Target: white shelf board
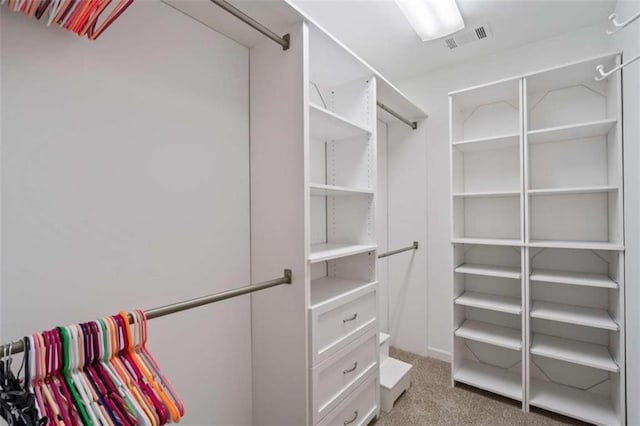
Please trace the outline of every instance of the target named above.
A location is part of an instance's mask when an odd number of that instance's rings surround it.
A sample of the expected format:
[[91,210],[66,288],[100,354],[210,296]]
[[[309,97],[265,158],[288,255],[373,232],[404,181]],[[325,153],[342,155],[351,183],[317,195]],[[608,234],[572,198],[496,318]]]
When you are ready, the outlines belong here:
[[566,271],[561,271],[541,269],[533,269],[530,275],[530,281],[553,283],[585,286],[606,288],[617,289],[619,285],[608,276],[604,274],[586,273]]
[[453,97],[456,108],[469,109],[482,105],[504,101],[511,101],[513,105],[517,105],[519,96],[519,77],[512,77],[500,80],[463,89],[449,92],[449,95]]
[[338,258],[374,251],[378,247],[374,244],[346,244],[325,243],[321,244],[317,244],[311,245],[310,255],[308,259],[310,263],[315,263]]
[[514,134],[510,134],[466,140],[454,141],[452,145],[456,148],[463,152],[483,151],[490,150],[501,149],[511,147],[518,147],[520,140],[520,136],[519,132]]
[[380,386],[386,389],[392,389],[408,374],[409,374],[413,366],[405,362],[389,357],[380,364]]
[[608,118],[606,119],[554,127],[541,129],[529,130],[527,139],[529,144],[545,143],[549,142],[560,141],[606,135],[617,122],[617,118]]
[[601,425],[612,426],[621,425],[611,402],[606,396],[596,394],[557,384],[536,379],[532,379],[530,395],[530,401],[531,405],[594,424]]
[[605,186],[591,186],[585,187],[563,188],[532,189],[528,189],[528,194],[533,195],[549,195],[582,194],[601,193],[614,192],[618,190],[618,186],[603,185]]
[[522,241],[518,239],[509,239],[487,238],[465,237],[457,237],[452,239],[452,243],[461,244],[491,245],[508,246],[519,246],[523,245]]
[[310,129],[311,137],[322,140],[338,140],[351,138],[364,135],[369,135],[371,131],[360,125],[312,103],[309,104],[310,117]]
[[603,241],[593,241],[549,240],[532,240],[524,245],[529,247],[552,248],[584,249],[595,250],[620,251],[624,250],[624,246],[622,244]]
[[516,267],[492,265],[474,264],[465,263],[455,268],[455,272],[473,275],[479,275],[503,278],[520,279],[521,277],[521,271],[520,267]]
[[611,317],[608,312],[602,309],[542,301],[534,301],[530,314],[532,318],[543,319],[589,327],[598,328],[609,330],[618,330],[619,326]]
[[461,326],[455,330],[455,336],[488,344],[514,350],[521,350],[522,346],[521,330],[502,326],[484,322],[472,320],[465,320]]
[[455,299],[455,304],[465,306],[478,308],[495,311],[513,314],[521,314],[522,311],[520,299],[516,298],[484,293],[466,291]]
[[522,400],[522,394],[521,375],[509,371],[505,369],[500,368],[467,360],[465,360],[456,368],[453,376],[456,381],[492,392],[503,396],[517,400]]
[[330,277],[325,276],[311,281],[310,292],[310,299],[311,307],[343,296],[366,286],[375,284],[375,282],[370,282]]
[[322,184],[309,184],[311,196],[338,196],[361,195],[371,195],[374,193],[373,189],[363,188],[355,188]]
[[495,191],[473,192],[459,192],[451,194],[453,197],[468,198],[493,198],[506,197],[519,196],[522,192],[519,190],[514,190],[510,191]]
[[612,358],[606,346],[542,334],[534,333],[530,350],[532,354],[595,368],[613,372],[619,372],[619,366]]

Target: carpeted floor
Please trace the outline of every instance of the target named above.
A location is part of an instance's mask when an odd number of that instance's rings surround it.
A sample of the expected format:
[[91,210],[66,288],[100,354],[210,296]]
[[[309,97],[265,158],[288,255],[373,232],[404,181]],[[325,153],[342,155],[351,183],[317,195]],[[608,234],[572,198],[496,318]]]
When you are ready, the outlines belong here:
[[419,356],[392,348],[390,356],[413,364],[411,388],[396,403],[392,411],[388,414],[382,412],[379,418],[371,424],[377,426],[448,425],[517,426],[577,425],[584,424],[571,419],[540,410],[529,413],[522,412],[520,403],[471,387],[459,385],[452,389],[450,379],[450,364],[440,361]]

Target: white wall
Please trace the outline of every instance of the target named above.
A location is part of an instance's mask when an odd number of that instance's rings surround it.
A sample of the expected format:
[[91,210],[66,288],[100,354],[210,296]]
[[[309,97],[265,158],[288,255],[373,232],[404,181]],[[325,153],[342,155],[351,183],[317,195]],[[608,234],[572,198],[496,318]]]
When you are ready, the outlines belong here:
[[[426,173],[428,209],[416,203],[415,208],[423,208],[419,214],[426,216],[428,241],[426,247],[429,268],[427,272],[428,302],[421,298],[408,299],[406,309],[416,312],[427,312],[427,333],[412,336],[416,339],[426,339],[426,342],[413,342],[414,346],[426,345],[430,356],[448,360],[452,342],[451,318],[452,258],[450,239],[451,220],[449,178],[448,92],[479,84],[577,60],[609,50],[603,25],[597,25],[558,37],[548,39],[454,66],[437,70],[407,81],[400,82],[398,86],[413,100],[417,102],[429,115],[424,125],[428,134],[426,163],[413,167],[425,167]],[[394,190],[390,187],[389,202],[393,204],[410,200],[413,196],[410,191]],[[414,327],[421,327],[416,323]]]
[[[137,2],[95,43],[2,9],[1,23],[2,141],[2,268],[1,341],[6,342],[33,332],[135,308],[149,308],[240,286],[250,282],[249,205],[248,50],[160,2]],[[151,321],[149,345],[186,404],[185,424],[248,424],[252,422],[250,312],[248,296]]]
[[[636,62],[623,70],[623,133],[624,139],[625,219],[626,271],[625,275],[626,289],[627,385],[627,416],[629,425],[640,424],[640,406],[635,402],[640,401],[640,312],[637,308],[640,304],[640,241],[640,175],[639,165],[640,161],[640,119],[640,62]],[[623,50],[623,61],[628,60],[640,54],[640,22],[636,21],[610,38],[610,42],[615,49]],[[615,9],[620,21],[624,21],[640,11],[640,3],[636,1],[620,1]]]

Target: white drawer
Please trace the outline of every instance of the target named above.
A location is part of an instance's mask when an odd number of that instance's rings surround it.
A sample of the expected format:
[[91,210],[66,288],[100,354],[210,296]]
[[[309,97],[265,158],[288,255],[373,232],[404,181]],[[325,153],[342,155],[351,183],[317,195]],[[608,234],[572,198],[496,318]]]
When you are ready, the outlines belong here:
[[378,402],[379,400],[379,379],[377,373],[367,377],[363,383],[359,386],[338,406],[320,421],[317,425],[326,426],[366,426],[379,412]]
[[345,396],[365,380],[371,372],[378,374],[378,365],[377,361],[378,355],[377,328],[373,327],[361,337],[312,370],[312,393],[314,422],[318,421],[339,404]]
[[376,321],[377,305],[377,282],[373,282],[339,297],[313,307],[310,311],[312,354],[312,364],[316,365],[338,351],[360,335]]

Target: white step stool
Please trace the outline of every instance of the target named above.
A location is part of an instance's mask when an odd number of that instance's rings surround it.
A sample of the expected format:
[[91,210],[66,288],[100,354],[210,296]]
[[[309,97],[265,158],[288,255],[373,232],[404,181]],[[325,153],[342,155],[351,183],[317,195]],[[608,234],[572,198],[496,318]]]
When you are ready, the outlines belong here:
[[412,365],[388,356],[389,350],[389,335],[385,333],[380,333],[380,375],[381,397],[381,407],[386,413],[390,412],[395,402],[401,394],[409,389],[411,380],[410,372],[412,368]]

